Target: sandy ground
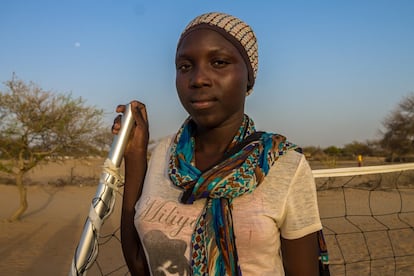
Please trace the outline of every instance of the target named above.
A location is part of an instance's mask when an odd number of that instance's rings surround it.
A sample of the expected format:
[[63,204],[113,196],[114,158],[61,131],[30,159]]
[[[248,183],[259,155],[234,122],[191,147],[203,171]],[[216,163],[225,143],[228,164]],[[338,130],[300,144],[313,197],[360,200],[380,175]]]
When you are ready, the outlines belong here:
[[[69,270],[76,246],[79,240],[88,211],[91,200],[95,192],[95,187],[46,187],[34,186],[28,188],[29,209],[21,221],[14,223],[0,223],[0,275],[68,275]],[[17,207],[18,193],[15,187],[1,185],[0,190],[0,200],[2,207],[0,211],[0,217],[5,218]],[[104,227],[111,227],[112,221],[107,221]],[[114,213],[113,220],[117,220]]]
[[[28,195],[29,207],[22,220],[14,223],[0,222],[0,275],[68,275],[76,247],[79,241],[92,199],[96,192],[96,185],[90,185],[91,179],[99,177],[102,160],[90,160],[86,162],[70,161],[62,165],[53,164],[39,168],[28,176]],[[318,193],[320,208],[331,258],[331,275],[414,275],[414,192],[412,188],[398,191],[378,191],[374,193],[364,190],[325,190]],[[120,197],[117,196],[115,211],[105,223],[102,229],[97,263],[88,271],[88,275],[127,275],[128,273],[123,261],[119,239],[119,223]],[[0,220],[7,218],[18,206],[18,192],[15,186],[0,183]],[[71,181],[72,185],[62,185]],[[374,219],[371,214],[378,215]],[[363,235],[360,230],[366,231]]]
[[[20,222],[8,223],[3,221],[18,207],[19,197],[16,186],[0,184],[0,275],[68,275],[76,248],[79,242],[92,200],[96,194],[97,186],[103,160],[89,160],[84,162],[74,161],[68,161],[64,164],[52,164],[41,167],[28,175],[26,182],[32,184],[28,186],[28,199],[29,207]],[[113,213],[105,222],[101,230],[101,235],[99,253],[96,264],[88,271],[88,275],[125,275],[127,271],[123,260],[119,238],[120,199],[118,195]],[[62,185],[71,181],[77,184],[71,185]]]

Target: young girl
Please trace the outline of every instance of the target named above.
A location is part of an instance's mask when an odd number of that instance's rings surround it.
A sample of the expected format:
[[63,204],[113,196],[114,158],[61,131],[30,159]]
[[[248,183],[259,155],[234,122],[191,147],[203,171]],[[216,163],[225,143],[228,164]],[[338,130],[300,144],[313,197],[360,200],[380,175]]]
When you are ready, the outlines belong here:
[[[132,275],[318,275],[318,251],[317,232],[322,228],[319,216],[314,179],[309,165],[296,146],[286,141],[284,136],[255,130],[253,120],[245,114],[245,98],[252,92],[258,67],[257,41],[252,29],[240,19],[224,13],[207,13],[197,17],[189,23],[179,38],[176,54],[176,87],[181,103],[189,115],[175,135],[162,140],[154,150],[147,169],[148,121],[144,104],[136,101],[131,102],[136,126],[125,151],[125,183],[121,224],[122,245],[125,258]],[[113,133],[118,133],[120,126],[119,116],[113,124]],[[117,112],[124,112],[125,106],[117,106]]]

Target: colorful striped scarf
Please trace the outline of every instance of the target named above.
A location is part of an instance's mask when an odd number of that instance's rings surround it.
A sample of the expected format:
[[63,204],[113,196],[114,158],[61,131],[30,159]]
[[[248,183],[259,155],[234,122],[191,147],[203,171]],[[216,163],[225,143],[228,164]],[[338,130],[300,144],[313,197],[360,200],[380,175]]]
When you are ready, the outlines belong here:
[[193,275],[242,275],[239,267],[231,212],[233,199],[246,193],[251,193],[263,180],[269,169],[278,158],[289,150],[296,149],[298,147],[288,142],[285,137],[280,135],[255,131],[254,122],[245,114],[242,125],[230,144],[223,160],[208,170],[202,172],[194,166],[194,148],[195,144],[194,137],[195,126],[191,119],[187,119],[176,135],[171,151],[169,166],[169,175],[174,184],[184,190],[180,201],[185,204],[192,204],[196,199],[207,198],[206,205],[197,221],[191,240],[192,246],[192,258],[191,263]]

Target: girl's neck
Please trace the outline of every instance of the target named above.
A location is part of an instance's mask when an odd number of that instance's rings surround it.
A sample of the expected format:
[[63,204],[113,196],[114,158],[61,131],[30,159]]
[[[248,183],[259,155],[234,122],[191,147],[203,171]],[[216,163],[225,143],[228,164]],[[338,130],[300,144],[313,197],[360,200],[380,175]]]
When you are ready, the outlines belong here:
[[196,132],[195,139],[195,155],[196,167],[203,171],[204,170],[216,164],[220,160],[221,160],[227,149],[229,145],[232,141],[235,135],[239,130],[241,122],[236,122],[233,124],[229,124],[225,126],[217,128],[206,129],[202,129],[198,128]]

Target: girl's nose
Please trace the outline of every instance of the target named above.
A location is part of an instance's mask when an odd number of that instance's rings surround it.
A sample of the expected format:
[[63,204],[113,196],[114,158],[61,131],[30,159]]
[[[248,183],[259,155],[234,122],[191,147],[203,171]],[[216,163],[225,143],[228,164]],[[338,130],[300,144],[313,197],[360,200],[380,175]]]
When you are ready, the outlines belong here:
[[208,72],[208,69],[203,66],[195,66],[192,73],[190,81],[190,86],[194,88],[202,87],[206,86],[210,86],[212,82],[210,76]]

